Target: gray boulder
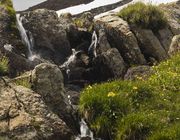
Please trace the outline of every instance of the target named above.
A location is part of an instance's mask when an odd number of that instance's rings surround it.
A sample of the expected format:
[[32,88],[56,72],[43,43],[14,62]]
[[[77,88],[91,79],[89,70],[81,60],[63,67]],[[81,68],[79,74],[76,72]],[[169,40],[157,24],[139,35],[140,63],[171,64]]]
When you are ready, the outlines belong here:
[[125,63],[123,59],[120,54],[116,48],[112,48],[105,52],[100,55],[99,55],[93,60],[93,64],[94,73],[92,77],[90,78],[96,79],[98,81],[104,81],[110,79],[114,79],[122,78],[123,75],[126,69]]
[[156,35],[164,49],[165,49],[166,52],[168,52],[170,46],[173,36],[173,35],[170,29],[166,28],[159,30]]
[[153,58],[158,61],[161,61],[167,58],[168,58],[167,52],[165,50],[162,46],[159,40],[158,39],[151,30],[146,29],[136,28],[133,27],[132,29],[138,40],[139,44],[140,47],[142,52],[148,61],[149,61],[150,58]]
[[65,91],[63,82],[64,82],[62,73],[58,66],[56,65],[46,63],[42,63],[42,64],[36,66],[32,73],[31,80],[32,78],[32,86],[33,90],[40,94],[50,109],[59,116],[62,120],[66,122],[66,123],[70,128],[74,130],[75,134],[77,132],[78,128],[78,121],[76,121],[77,117],[73,114],[76,114],[76,111],[74,110],[73,109],[69,103],[68,100],[65,95]]

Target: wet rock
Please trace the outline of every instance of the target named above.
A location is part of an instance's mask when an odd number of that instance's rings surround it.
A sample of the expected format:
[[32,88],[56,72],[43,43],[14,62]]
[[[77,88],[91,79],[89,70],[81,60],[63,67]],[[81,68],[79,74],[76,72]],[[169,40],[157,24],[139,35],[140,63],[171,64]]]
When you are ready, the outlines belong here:
[[95,25],[97,29],[104,29],[107,35],[109,43],[110,43],[111,47],[117,48],[119,51],[124,60],[127,64],[145,64],[146,62],[146,61],[139,48],[138,43],[134,35],[131,31],[129,26],[126,21],[122,20],[122,19],[115,15],[108,15],[99,18],[95,20]]
[[169,50],[168,54],[169,53],[171,55],[172,55],[180,51],[180,35],[177,35],[173,37]]
[[152,68],[149,66],[136,66],[138,67],[133,67],[128,69],[127,73],[125,75],[124,79],[127,80],[144,80],[148,78],[153,72]]
[[45,139],[49,140],[64,139],[70,140],[74,137],[73,136],[72,132],[65,123],[65,122],[60,119],[56,114],[54,114],[44,102],[41,96],[33,91],[24,87],[10,84],[1,79],[0,82],[0,135],[9,139],[15,139],[20,140],[24,139],[28,140],[37,139]]
[[65,58],[69,56],[71,53],[71,49],[70,44],[67,38],[67,34],[64,28],[61,24],[59,20],[58,16],[55,11],[53,11],[42,9],[38,9],[40,10],[37,10],[21,14],[24,16],[23,24],[26,30],[28,30],[32,35],[34,39],[34,46],[33,50],[43,58],[53,60],[55,63],[60,64],[63,62],[64,62]]
[[168,56],[165,50],[162,46],[158,39],[157,38],[151,30],[145,29],[136,28],[132,28],[133,31],[136,36],[137,39],[139,43],[139,47],[140,47],[142,52],[147,60],[150,61],[150,58],[153,58],[158,61],[161,61],[167,58],[168,58]]

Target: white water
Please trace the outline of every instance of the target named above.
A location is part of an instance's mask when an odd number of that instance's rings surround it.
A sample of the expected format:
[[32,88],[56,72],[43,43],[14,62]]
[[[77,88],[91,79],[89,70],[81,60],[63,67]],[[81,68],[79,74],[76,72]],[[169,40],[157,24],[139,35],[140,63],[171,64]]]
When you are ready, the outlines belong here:
[[14,47],[10,44],[5,44],[4,47],[5,50],[12,52],[13,48]]
[[81,132],[80,136],[77,137],[76,140],[81,140],[79,139],[85,137],[89,137],[92,139],[90,140],[94,140],[94,137],[92,132],[89,128],[84,120],[85,119],[81,119],[80,126],[80,134]]
[[72,49],[72,55],[66,60],[68,61],[66,61],[59,67],[64,68],[65,68],[69,69],[70,65],[76,60],[76,55],[81,51],[75,51],[75,49]]
[[21,36],[21,38],[25,46],[27,46],[28,50],[28,58],[31,62],[32,61],[35,59],[40,59],[40,56],[36,54],[33,54],[34,40],[34,39],[31,32],[29,32],[29,38],[28,38],[25,28],[24,28],[22,23],[23,17],[20,17],[20,14],[18,14],[16,15],[17,21],[17,26]]
[[21,38],[23,42],[28,48],[28,54],[29,52],[28,57],[29,58],[31,58],[33,56],[32,51],[32,46],[30,41],[27,35],[25,28],[24,28],[22,23],[23,17],[20,17],[20,14],[18,14],[16,15],[17,21],[17,26],[21,36]]
[[91,45],[89,46],[88,51],[89,54],[93,53],[93,56],[96,57],[97,57],[97,52],[96,51],[97,47],[98,43],[97,45],[98,41],[98,38],[96,33],[94,30],[92,37]]

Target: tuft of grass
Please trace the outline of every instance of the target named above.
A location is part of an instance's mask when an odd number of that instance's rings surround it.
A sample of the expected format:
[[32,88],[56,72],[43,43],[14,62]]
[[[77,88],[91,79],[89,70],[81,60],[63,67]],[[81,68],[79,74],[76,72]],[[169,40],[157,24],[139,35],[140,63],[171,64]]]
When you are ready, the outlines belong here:
[[15,84],[18,85],[24,86],[25,87],[31,89],[32,86],[29,79],[27,78],[23,78],[25,79],[19,79],[15,80]]
[[130,24],[134,24],[143,28],[152,29],[154,31],[164,28],[167,24],[167,20],[164,13],[160,9],[158,6],[155,6],[151,4],[145,4],[141,2],[136,2],[138,3],[132,4],[130,5],[121,10],[118,14],[118,16],[125,20]]
[[[87,120],[88,124],[90,124],[90,128],[94,131],[96,135],[105,139],[125,140],[129,140],[134,139],[134,140],[155,139],[159,140],[160,138],[165,140],[169,138],[180,139],[179,131],[176,131],[175,125],[180,123],[180,67],[180,53],[179,53],[170,59],[161,63],[157,66],[154,66],[153,69],[154,73],[147,80],[139,79],[135,81],[116,81],[99,84],[88,87],[82,91],[80,99],[79,110],[83,117]],[[102,136],[106,136],[105,138]]]
[[9,60],[6,56],[2,56],[4,57],[0,58],[0,74],[1,76],[7,74],[8,73],[9,65],[8,67],[9,61]]

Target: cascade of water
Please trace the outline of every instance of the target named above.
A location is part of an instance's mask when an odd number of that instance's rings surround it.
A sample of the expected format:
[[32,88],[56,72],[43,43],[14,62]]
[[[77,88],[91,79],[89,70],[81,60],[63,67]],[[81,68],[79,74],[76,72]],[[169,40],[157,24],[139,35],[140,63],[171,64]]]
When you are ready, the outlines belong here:
[[93,55],[93,57],[97,57],[97,52],[96,51],[98,40],[98,38],[96,33],[94,30],[92,37],[91,45],[90,45],[88,49],[88,53],[91,55]]
[[76,55],[80,52],[82,51],[77,51],[74,49],[72,49],[72,55],[66,60],[68,61],[66,61],[59,67],[69,69],[70,65],[76,60]]
[[81,119],[80,126],[80,134],[81,132],[80,136],[77,137],[76,140],[80,140],[82,138],[88,137],[92,139],[90,140],[94,140],[94,137],[92,132],[89,128],[84,120],[85,119]]
[[33,55],[32,51],[33,45],[32,47],[33,43],[32,45],[33,41],[33,39],[32,35],[30,35],[30,39],[28,38],[25,28],[24,28],[22,23],[23,17],[20,17],[20,14],[18,14],[16,15],[17,21],[17,26],[21,36],[21,38],[23,42],[28,48],[28,54],[29,52],[28,57],[30,59],[31,59]]

